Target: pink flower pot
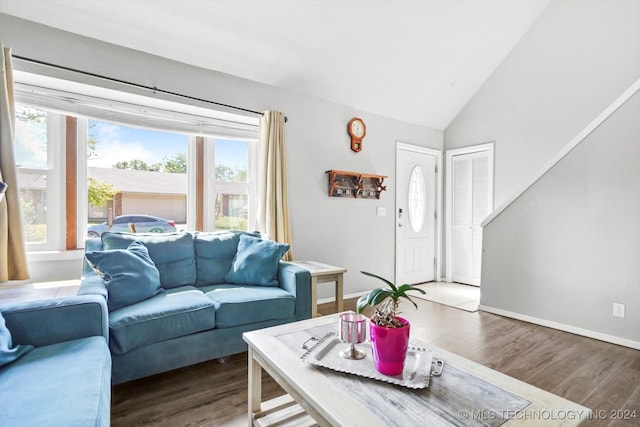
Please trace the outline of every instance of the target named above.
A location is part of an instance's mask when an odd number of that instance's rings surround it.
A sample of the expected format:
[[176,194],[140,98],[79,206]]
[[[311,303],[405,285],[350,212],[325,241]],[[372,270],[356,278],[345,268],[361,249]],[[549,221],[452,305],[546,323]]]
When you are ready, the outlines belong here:
[[406,319],[398,317],[399,320],[406,325],[400,328],[390,328],[379,326],[370,321],[370,337],[375,368],[380,373],[391,376],[400,375],[403,371],[408,348],[410,329],[410,324]]

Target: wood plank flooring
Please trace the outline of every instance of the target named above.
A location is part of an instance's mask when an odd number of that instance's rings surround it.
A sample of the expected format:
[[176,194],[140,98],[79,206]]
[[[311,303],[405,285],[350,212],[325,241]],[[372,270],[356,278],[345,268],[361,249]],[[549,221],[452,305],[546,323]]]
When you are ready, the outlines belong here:
[[76,295],[78,291],[80,280],[66,280],[64,281],[42,282],[9,287],[0,287],[0,304],[6,304],[24,301],[68,297]]
[[[598,417],[590,424],[596,426],[640,426],[640,351],[635,350],[483,312],[472,313],[424,300],[416,300],[419,307],[417,311],[407,305],[403,314],[412,324],[411,335],[501,372],[591,408]],[[247,354],[233,355],[225,364],[212,361],[115,386],[112,393],[112,426],[214,426],[231,427],[247,425]],[[263,389],[264,398],[275,397],[282,393],[278,385],[265,374]],[[635,411],[637,419],[613,420],[615,415],[628,415]],[[332,303],[319,306],[320,313],[331,313]],[[345,309],[355,309],[355,299],[345,300]]]

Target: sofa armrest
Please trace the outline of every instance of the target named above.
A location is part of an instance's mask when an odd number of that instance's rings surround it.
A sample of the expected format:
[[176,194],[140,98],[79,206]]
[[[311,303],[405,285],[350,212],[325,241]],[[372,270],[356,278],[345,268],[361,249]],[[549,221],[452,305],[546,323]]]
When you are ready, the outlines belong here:
[[59,298],[16,303],[5,305],[0,307],[7,326],[11,333],[13,344],[30,344],[38,347],[91,336],[103,336],[108,342],[108,313],[105,299],[97,295],[85,295],[65,298]]
[[[108,298],[108,293],[106,285],[104,281],[90,266],[85,256],[83,260],[82,275],[79,292],[78,295],[102,295],[105,299]],[[100,238],[90,238],[85,241],[85,253],[91,251],[100,251],[105,250]]]
[[108,299],[108,290],[105,281],[99,276],[95,273],[91,274],[92,273],[82,276],[80,284],[80,287],[78,291],[78,295],[98,295],[102,296],[105,300]]
[[295,316],[297,320],[307,319],[311,317],[311,276],[308,270],[304,269],[297,265],[281,261],[279,265],[278,280],[281,288],[289,292],[295,296]]
[[[85,240],[85,253],[93,251],[101,251],[105,249],[100,238],[89,238]],[[86,257],[84,257],[83,260],[82,275],[85,276],[95,275],[96,274],[87,261]]]

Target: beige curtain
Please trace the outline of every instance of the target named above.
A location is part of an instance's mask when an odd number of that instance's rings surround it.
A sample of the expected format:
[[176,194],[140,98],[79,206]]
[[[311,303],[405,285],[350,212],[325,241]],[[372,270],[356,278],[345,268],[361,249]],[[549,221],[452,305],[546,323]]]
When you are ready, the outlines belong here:
[[[285,140],[284,141],[285,128],[284,113],[274,111],[265,111],[260,119],[259,136],[258,179],[259,201],[257,224],[258,230],[266,234],[274,241],[291,244],[291,233],[288,208],[287,176]],[[293,259],[291,248],[282,259],[289,260]]]
[[23,227],[15,164],[14,145],[15,109],[13,91],[13,81],[10,49],[0,45],[0,62],[2,67],[0,79],[0,181],[6,182],[8,186],[4,197],[0,202],[0,282],[6,282],[10,280],[24,280],[29,278],[25,249]]

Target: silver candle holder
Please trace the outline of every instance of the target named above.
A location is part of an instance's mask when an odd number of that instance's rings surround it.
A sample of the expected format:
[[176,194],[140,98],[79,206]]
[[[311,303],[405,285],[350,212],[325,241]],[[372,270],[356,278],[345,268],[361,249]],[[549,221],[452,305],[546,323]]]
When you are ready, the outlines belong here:
[[354,313],[345,313],[340,315],[339,326],[339,336],[340,340],[346,343],[350,346],[340,352],[340,356],[347,359],[359,360],[365,357],[365,353],[361,350],[355,347],[355,345],[366,341],[366,317],[362,315]]

